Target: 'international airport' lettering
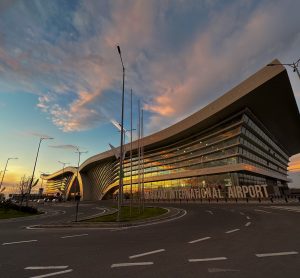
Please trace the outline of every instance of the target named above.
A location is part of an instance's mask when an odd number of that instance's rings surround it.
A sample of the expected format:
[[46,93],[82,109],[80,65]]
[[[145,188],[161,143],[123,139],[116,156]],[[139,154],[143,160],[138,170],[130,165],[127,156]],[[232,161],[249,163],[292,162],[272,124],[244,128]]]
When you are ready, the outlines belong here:
[[252,186],[232,186],[226,187],[226,189],[221,191],[219,188],[213,187],[202,188],[198,187],[190,188],[172,189],[168,188],[148,191],[145,192],[145,199],[211,199],[234,198],[268,198],[267,185],[254,185]]

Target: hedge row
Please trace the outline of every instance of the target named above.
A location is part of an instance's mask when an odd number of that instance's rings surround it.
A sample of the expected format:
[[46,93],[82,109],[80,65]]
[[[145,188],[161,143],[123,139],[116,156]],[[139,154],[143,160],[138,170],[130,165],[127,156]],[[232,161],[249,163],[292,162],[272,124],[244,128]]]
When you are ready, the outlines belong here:
[[21,206],[13,203],[9,201],[5,201],[0,203],[0,208],[8,210],[9,209],[15,210],[27,213],[33,214],[37,214],[38,212],[38,210],[36,208],[28,206]]

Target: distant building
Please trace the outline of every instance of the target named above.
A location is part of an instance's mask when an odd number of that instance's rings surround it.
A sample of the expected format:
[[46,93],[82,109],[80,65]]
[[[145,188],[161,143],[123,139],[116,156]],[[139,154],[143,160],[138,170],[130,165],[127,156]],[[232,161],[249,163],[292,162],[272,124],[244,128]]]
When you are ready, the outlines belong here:
[[[288,76],[284,67],[280,66],[265,67],[231,90],[204,108],[185,119],[163,130],[142,139],[140,144],[144,146],[144,156],[139,167],[138,158],[138,141],[133,142],[133,162],[132,177],[133,191],[138,192],[139,184],[143,179],[146,195],[151,196],[151,192],[175,189],[201,188],[208,194],[212,194],[204,189],[216,188],[222,197],[227,196],[229,187],[238,186],[243,186],[244,196],[252,195],[245,186],[262,185],[270,195],[283,195],[288,186],[287,168],[290,156],[300,152],[300,118],[298,109]],[[87,159],[79,168],[79,182],[77,182],[77,169],[70,167],[44,177],[47,181],[47,193],[63,192],[66,196],[71,196],[80,190],[84,200],[97,200],[105,198],[111,198],[118,188],[119,180],[118,176],[119,164],[112,149]],[[130,188],[130,159],[129,155],[130,143],[124,147],[127,151],[124,163],[124,193],[129,192]],[[200,197],[192,192],[192,197]],[[143,172],[143,178],[137,175]],[[249,187],[250,192],[255,187]]]

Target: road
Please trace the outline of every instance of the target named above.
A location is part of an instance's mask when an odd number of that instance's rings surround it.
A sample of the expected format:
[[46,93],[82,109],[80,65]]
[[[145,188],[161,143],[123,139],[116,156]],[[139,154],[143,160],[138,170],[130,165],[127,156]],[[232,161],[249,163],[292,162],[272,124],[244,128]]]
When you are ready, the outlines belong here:
[[[73,204],[56,204],[47,208],[50,214],[33,219],[18,219],[11,221],[0,221],[0,277],[34,277],[38,278],[47,277],[162,277],[265,277],[279,278],[300,277],[300,206],[275,204],[271,205],[207,204],[172,204],[187,211],[186,215],[178,219],[160,224],[121,229],[35,229],[31,230],[23,228],[30,225],[61,222],[73,219],[75,209]],[[98,202],[83,204],[80,208],[81,217],[101,212],[107,203]],[[169,204],[164,206],[173,206]]]

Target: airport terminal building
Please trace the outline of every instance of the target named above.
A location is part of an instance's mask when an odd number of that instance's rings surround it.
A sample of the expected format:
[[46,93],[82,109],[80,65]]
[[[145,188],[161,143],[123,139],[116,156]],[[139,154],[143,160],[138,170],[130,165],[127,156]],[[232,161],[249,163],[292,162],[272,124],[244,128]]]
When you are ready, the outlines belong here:
[[[124,193],[130,191],[131,183],[135,195],[143,184],[146,199],[206,198],[239,198],[264,197],[284,194],[287,189],[288,182],[287,171],[289,157],[300,152],[300,115],[286,70],[281,66],[270,67],[266,66],[234,88],[207,106],[183,120],[167,128],[133,143],[132,148],[133,154],[131,162],[130,155],[130,144],[126,144],[125,148],[123,188]],[[70,198],[79,190],[84,200],[96,200],[112,198],[118,190],[119,180],[119,162],[112,149],[89,158],[77,168],[68,167],[57,172],[43,177],[47,182],[47,194],[53,194],[59,192]],[[144,149],[143,160],[138,158],[138,149],[141,144]]]

